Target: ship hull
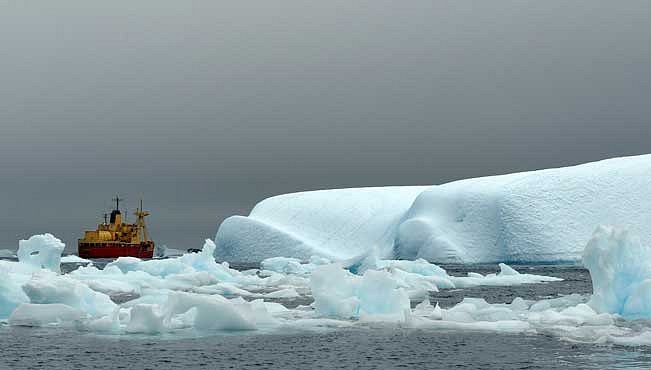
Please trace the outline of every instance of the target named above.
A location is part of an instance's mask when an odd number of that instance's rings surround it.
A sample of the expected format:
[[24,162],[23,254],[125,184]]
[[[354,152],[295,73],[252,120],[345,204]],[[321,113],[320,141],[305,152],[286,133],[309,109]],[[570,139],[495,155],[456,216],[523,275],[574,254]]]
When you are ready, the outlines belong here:
[[154,248],[154,244],[150,242],[148,243],[139,243],[135,244],[125,243],[78,243],[78,256],[82,258],[111,258],[126,257],[149,258],[153,258]]

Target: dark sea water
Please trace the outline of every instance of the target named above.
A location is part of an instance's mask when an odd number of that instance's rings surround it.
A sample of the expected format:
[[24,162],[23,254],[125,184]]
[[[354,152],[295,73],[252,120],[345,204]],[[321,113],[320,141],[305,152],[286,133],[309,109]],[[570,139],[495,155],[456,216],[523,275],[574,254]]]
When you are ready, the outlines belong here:
[[[651,348],[569,343],[554,336],[526,334],[503,334],[463,331],[442,331],[407,329],[397,327],[336,329],[320,332],[295,332],[267,334],[255,332],[199,337],[189,334],[183,338],[160,336],[106,336],[80,332],[70,329],[53,329],[0,326],[0,369],[253,369],[464,369],[651,369]],[[542,299],[572,293],[589,294],[591,290],[589,274],[584,269],[570,266],[517,266],[518,271],[565,278],[562,282],[511,287],[482,287],[460,290],[447,290],[431,295],[432,302],[438,301],[444,308],[456,304],[464,297],[481,297],[492,303],[508,302],[518,296],[528,299]],[[469,271],[484,273],[495,272],[495,266],[444,266],[451,275],[464,275]]]

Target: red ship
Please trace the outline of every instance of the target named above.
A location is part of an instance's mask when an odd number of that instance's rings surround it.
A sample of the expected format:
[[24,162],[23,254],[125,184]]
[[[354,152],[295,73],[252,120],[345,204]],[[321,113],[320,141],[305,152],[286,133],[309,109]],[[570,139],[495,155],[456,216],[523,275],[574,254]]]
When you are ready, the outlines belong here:
[[142,200],[139,207],[135,213],[137,221],[135,224],[122,223],[122,215],[119,208],[120,197],[113,198],[116,203],[116,207],[110,214],[110,219],[107,219],[107,213],[104,217],[104,223],[98,225],[96,230],[86,230],[83,238],[78,240],[78,256],[84,258],[114,258],[128,256],[142,258],[152,258],[153,256],[155,245],[154,241],[150,240],[144,218],[151,213],[142,210]]

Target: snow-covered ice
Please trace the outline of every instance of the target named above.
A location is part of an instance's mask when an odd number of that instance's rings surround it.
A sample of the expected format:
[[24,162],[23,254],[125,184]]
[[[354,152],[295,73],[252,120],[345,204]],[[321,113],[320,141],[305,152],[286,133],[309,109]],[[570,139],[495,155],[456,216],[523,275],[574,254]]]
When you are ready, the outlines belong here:
[[396,236],[396,250],[400,257],[409,259],[420,257],[433,261],[488,262],[536,262],[579,261],[584,247],[599,224],[624,224],[632,231],[651,242],[651,230],[647,227],[651,222],[651,155],[619,158],[570,167],[464,180],[433,187],[421,193],[405,216]]
[[579,262],[585,245],[599,224],[622,224],[639,236],[645,244],[651,244],[651,155],[610,159],[576,166],[462,180],[437,186],[366,188],[314,191],[276,196],[259,202],[247,217],[235,216],[224,221],[216,234],[216,255],[220,260],[257,262],[270,257],[292,257],[305,260],[313,254],[336,260],[343,260],[361,255],[375,248],[383,259],[399,258],[408,259],[422,258],[434,262],[490,263],[497,262]]
[[306,260],[315,254],[332,259],[345,259],[353,257],[374,246],[388,252],[392,249],[397,228],[411,204],[426,187],[388,187],[353,189],[327,190],[282,195],[267,199],[257,204],[248,217],[234,216],[227,219],[221,225],[215,241],[219,248],[215,255],[221,260],[243,262],[249,261],[258,262],[269,257],[292,257]]

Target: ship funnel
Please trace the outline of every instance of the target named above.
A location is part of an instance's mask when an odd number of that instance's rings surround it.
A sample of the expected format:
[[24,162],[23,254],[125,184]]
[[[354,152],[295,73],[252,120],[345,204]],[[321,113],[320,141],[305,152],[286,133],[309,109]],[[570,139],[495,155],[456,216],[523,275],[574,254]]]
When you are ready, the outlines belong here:
[[111,199],[116,202],[116,208],[111,212],[110,219],[110,223],[113,224],[122,224],[121,213],[119,209],[119,202],[124,200],[117,195],[116,194],[116,198]]
[[116,209],[111,212],[110,219],[110,223],[113,224],[122,224],[121,213],[120,211]]

